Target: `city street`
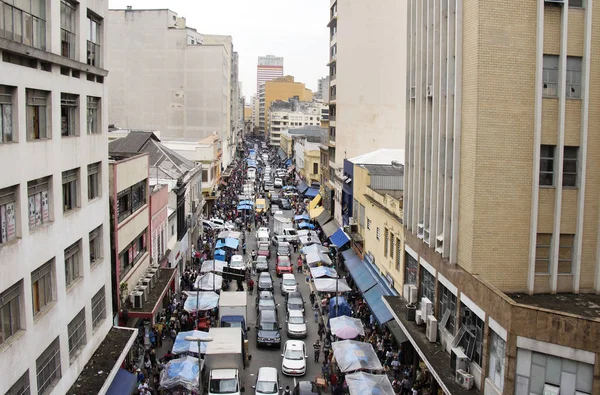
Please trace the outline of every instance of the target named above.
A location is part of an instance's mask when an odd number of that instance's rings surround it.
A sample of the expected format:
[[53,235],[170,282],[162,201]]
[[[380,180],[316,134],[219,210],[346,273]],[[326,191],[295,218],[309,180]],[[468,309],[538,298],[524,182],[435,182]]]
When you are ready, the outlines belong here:
[[[305,376],[297,377],[288,377],[281,374],[281,367],[283,346],[288,339],[286,331],[286,325],[285,321],[286,313],[283,296],[280,291],[280,280],[275,273],[275,250],[272,245],[272,256],[269,262],[269,268],[274,281],[274,295],[278,308],[279,323],[281,327],[281,335],[282,345],[281,349],[256,348],[256,310],[255,306],[256,286],[253,295],[248,300],[248,318],[250,329],[248,336],[249,340],[249,349],[252,356],[250,367],[245,370],[245,378],[246,390],[248,394],[254,394],[252,387],[256,380],[256,375],[260,367],[275,367],[280,373],[282,391],[288,385],[292,391],[297,381],[313,381],[321,372],[320,364],[314,362],[313,344],[316,340],[318,327],[314,320],[314,314],[309,301],[310,289],[304,278],[304,273],[294,273],[298,283],[298,289],[303,295],[305,302],[305,315],[308,335],[306,339],[300,339],[305,342],[307,351],[307,372]],[[246,235],[248,253],[257,248],[254,231]],[[292,253],[292,260],[296,272],[296,264],[299,253]],[[284,216],[293,217],[292,210],[284,210]],[[273,225],[273,217],[269,218],[269,226],[272,233]]]

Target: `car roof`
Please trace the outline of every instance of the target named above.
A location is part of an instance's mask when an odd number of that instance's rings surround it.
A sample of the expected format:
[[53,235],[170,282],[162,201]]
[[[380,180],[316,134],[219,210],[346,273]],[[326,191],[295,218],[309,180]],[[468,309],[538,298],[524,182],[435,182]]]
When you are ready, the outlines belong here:
[[290,310],[289,309],[288,314],[290,317],[295,316],[304,318],[304,314],[299,310]]
[[302,298],[302,294],[298,291],[293,291],[295,292],[290,292],[287,294],[289,299],[290,297],[292,298],[296,297],[297,298]]
[[289,273],[284,273],[282,279],[288,279],[286,278],[292,279],[296,280],[295,279],[294,275]]
[[231,261],[237,260],[242,261],[243,261],[243,256],[241,255],[234,255],[231,257]]
[[278,372],[276,368],[270,367],[260,367],[257,376],[257,381],[278,381]]
[[287,340],[285,344],[286,349],[299,350],[303,350],[303,349],[305,346],[303,341],[295,340]]
[[271,278],[270,274],[265,272],[261,272],[259,276],[259,280],[261,278],[266,278],[271,279]]
[[265,256],[258,256],[257,259],[257,261],[267,261],[267,257]]
[[274,310],[262,310],[259,314],[259,321],[267,320],[277,322],[276,313],[276,311]]
[[270,297],[269,299],[273,299],[273,293],[270,291],[260,291],[259,295],[259,299],[266,299],[267,296],[271,296]]

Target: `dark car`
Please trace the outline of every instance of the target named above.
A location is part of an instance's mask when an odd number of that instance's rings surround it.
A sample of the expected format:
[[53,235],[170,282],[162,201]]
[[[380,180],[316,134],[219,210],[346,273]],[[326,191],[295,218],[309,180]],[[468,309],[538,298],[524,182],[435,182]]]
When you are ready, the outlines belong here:
[[288,311],[295,310],[300,311],[304,314],[304,302],[302,298],[294,297],[289,297],[289,295],[286,301],[286,310]]
[[271,207],[272,206],[276,206],[280,208],[282,208],[282,200],[279,196],[275,195],[273,195],[270,200]]
[[288,292],[286,295],[286,303],[288,298],[298,298],[302,300],[304,303],[302,293],[299,291],[295,291],[293,292]]
[[315,382],[311,381],[299,381],[294,388],[293,393],[293,395],[321,395],[321,391],[320,389]]
[[287,242],[280,242],[277,248],[277,256],[286,256],[291,258],[291,251],[290,244]]
[[257,315],[266,310],[271,310],[275,311],[277,306],[277,305],[274,300],[275,299],[259,299],[256,305]]
[[258,305],[260,300],[274,300],[274,295],[272,292],[268,291],[261,291],[260,293],[259,291],[256,297],[255,304]]
[[266,346],[274,346],[280,349],[281,345],[281,339],[280,328],[278,321],[276,310],[263,310],[257,318],[257,336],[256,334],[257,347]]
[[268,258],[265,256],[258,256],[256,261],[255,262],[255,268],[258,273],[269,270],[268,263]]
[[270,252],[269,244],[267,243],[263,243],[265,244],[260,244],[258,247],[258,256],[264,256],[268,258],[270,258],[271,253]]
[[268,291],[273,292],[273,281],[270,274],[267,272],[261,272],[257,281],[257,288],[258,292],[264,291]]
[[279,200],[281,201],[280,207],[285,210],[291,210],[292,207],[290,201],[287,199],[283,199]]

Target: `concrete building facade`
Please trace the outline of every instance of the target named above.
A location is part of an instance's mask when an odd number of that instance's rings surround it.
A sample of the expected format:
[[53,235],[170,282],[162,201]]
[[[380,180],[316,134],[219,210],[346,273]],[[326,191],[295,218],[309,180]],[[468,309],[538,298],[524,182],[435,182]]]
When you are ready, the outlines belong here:
[[267,81],[264,85],[259,85],[259,132],[269,139],[269,115],[271,103],[278,100],[286,101],[292,98],[297,97],[300,102],[311,102],[313,98],[311,91],[305,87],[305,83],[295,82],[293,76],[286,76],[271,81]]
[[318,86],[317,91],[315,95],[318,99],[322,100],[325,102],[329,102],[329,86],[330,88],[329,80],[329,76],[325,76],[327,77],[320,78],[318,81]]
[[230,36],[201,34],[186,25],[186,20],[170,10],[110,10],[108,21],[108,41],[109,45],[108,63],[112,72],[110,82],[109,118],[111,123],[122,128],[139,128],[160,130],[163,136],[202,139],[217,131],[223,143],[223,163],[226,167],[230,161],[234,136],[232,129],[236,123],[232,121],[238,100],[233,97],[239,92],[232,80],[236,78],[232,40]]
[[467,359],[466,370],[472,375],[477,391],[485,394],[600,393],[600,349],[597,341],[600,331],[598,229],[598,187],[595,156],[600,149],[600,137],[588,132],[596,123],[599,94],[595,88],[598,78],[592,46],[599,13],[590,2],[539,0],[518,6],[518,12],[504,4],[465,0],[438,3],[434,11],[432,4],[409,0],[409,56],[407,86],[407,124],[404,199],[405,243],[403,291],[405,299],[412,299],[411,286],[419,302],[423,296],[431,300],[432,315],[438,319],[437,344],[429,342],[425,328],[406,319],[406,301],[396,296],[384,298],[403,334],[446,394],[461,390],[454,382],[455,368],[437,350],[456,355],[461,346]]
[[259,56],[257,63],[257,88],[256,92],[259,92],[260,85],[272,80],[283,77],[284,69],[284,58],[271,55],[264,56]]
[[319,143],[308,142],[305,137],[299,136],[293,136],[294,152],[294,164],[296,168],[296,171],[305,181],[309,185],[314,182],[319,183],[320,180],[319,175]]
[[[341,209],[343,160],[383,147],[404,148],[406,80],[394,77],[406,75],[406,45],[407,39],[405,26],[407,18],[407,2],[392,0],[378,1],[378,7],[373,7],[372,3],[330,0],[329,13],[330,44],[329,79],[329,137],[327,141],[328,151],[323,159],[328,161],[322,192],[333,205],[331,213],[338,222],[343,222]],[[375,61],[377,65],[377,71],[369,72],[373,67]],[[389,47],[393,42],[393,50]]]
[[[61,14],[61,2],[32,1],[23,2],[1,1],[0,54],[3,60],[0,70],[0,164],[4,170],[0,179],[0,364],[3,368],[0,393],[65,394],[112,328],[110,240],[110,223],[107,209],[109,196],[107,144],[106,78],[105,59],[105,25],[107,2],[82,0]],[[66,33],[61,41],[61,26]]]
[[270,132],[269,141],[270,145],[280,147],[281,135],[282,131],[292,128],[300,128],[306,126],[320,126],[324,110],[328,107],[322,103],[312,102],[300,102],[294,98],[287,101],[276,101],[271,103],[269,114],[269,128]]

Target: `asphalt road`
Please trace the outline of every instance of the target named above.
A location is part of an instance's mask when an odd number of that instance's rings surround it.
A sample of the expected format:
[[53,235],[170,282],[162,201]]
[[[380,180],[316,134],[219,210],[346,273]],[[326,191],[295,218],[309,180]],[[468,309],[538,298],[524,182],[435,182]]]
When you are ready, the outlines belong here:
[[[307,323],[307,338],[301,340],[305,341],[308,358],[306,359],[307,365],[307,372],[304,376],[296,377],[284,376],[281,371],[283,345],[288,340],[285,321],[286,311],[283,297],[280,291],[280,279],[275,275],[276,251],[271,245],[271,258],[269,262],[269,268],[274,281],[274,295],[278,310],[279,323],[281,327],[281,336],[282,344],[281,349],[273,348],[256,348],[256,314],[255,299],[257,291],[255,286],[253,295],[248,300],[248,323],[250,330],[248,334],[249,344],[249,353],[253,356],[249,368],[244,369],[245,378],[246,394],[254,395],[256,391],[252,387],[256,381],[256,376],[260,367],[273,367],[277,369],[280,375],[280,379],[283,390],[288,385],[292,391],[297,381],[314,381],[321,373],[321,364],[314,362],[313,344],[318,337],[317,333],[318,327],[314,320],[314,314],[309,301],[310,290],[309,285],[305,282],[304,273],[294,273],[298,284],[298,289],[303,295],[305,302],[305,316]],[[250,234],[246,234],[247,249],[248,255],[253,249],[257,249],[254,229]],[[296,272],[296,264],[299,253],[292,253],[291,261]],[[284,210],[284,216],[293,217],[292,210]],[[272,233],[273,225],[273,217],[270,217],[269,226]],[[319,359],[322,361],[322,354]]]

